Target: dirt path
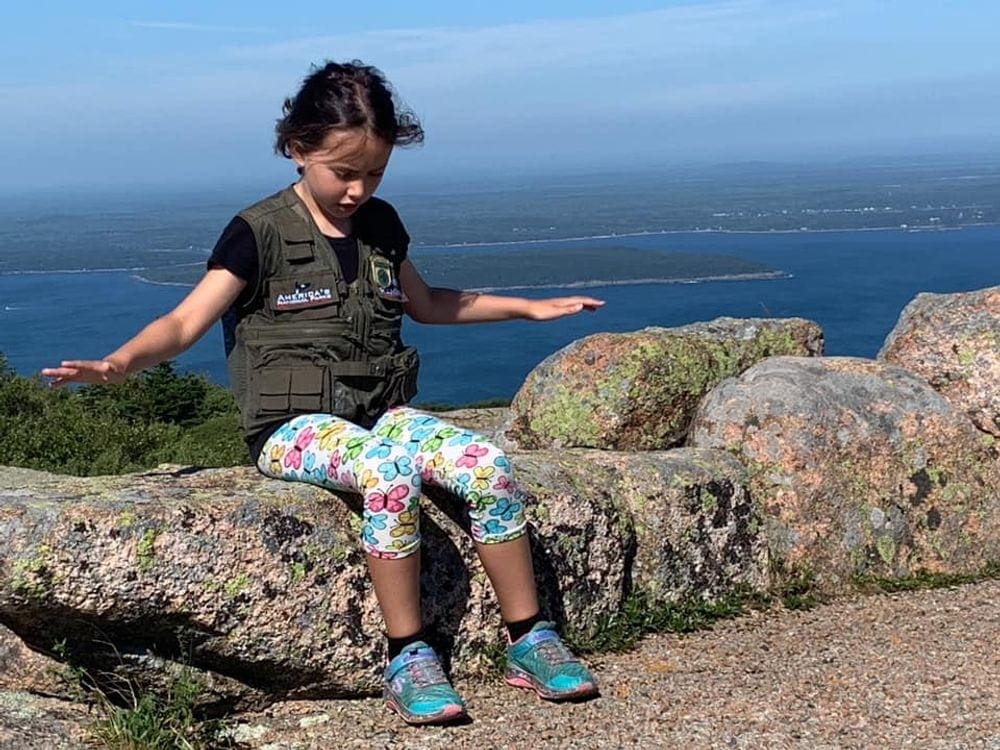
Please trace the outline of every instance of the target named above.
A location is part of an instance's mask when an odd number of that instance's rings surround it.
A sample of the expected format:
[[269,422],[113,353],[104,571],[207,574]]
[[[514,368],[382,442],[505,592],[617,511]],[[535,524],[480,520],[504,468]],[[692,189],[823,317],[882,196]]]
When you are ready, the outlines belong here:
[[[1000,580],[954,588],[853,598],[802,612],[767,612],[720,623],[711,631],[685,636],[664,635],[647,638],[635,652],[592,660],[603,689],[603,698],[585,704],[553,706],[500,684],[460,683],[456,686],[469,700],[473,721],[465,726],[415,729],[404,726],[376,700],[299,702],[280,705],[262,714],[242,716],[235,735],[254,750],[286,750],[312,748],[620,748],[807,748],[895,748],[1000,750]],[[0,748],[30,748],[22,734],[21,744],[11,744],[11,707],[0,699]],[[58,745],[51,742],[36,747],[79,747],[77,743]]]

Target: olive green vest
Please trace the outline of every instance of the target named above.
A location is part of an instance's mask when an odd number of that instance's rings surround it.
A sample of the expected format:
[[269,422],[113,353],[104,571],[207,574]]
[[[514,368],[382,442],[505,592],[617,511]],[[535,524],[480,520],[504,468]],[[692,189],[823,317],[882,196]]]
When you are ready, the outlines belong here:
[[359,260],[357,281],[346,285],[334,252],[291,187],[242,211],[239,215],[251,226],[258,247],[259,285],[249,305],[250,310],[235,327],[235,342],[228,358],[231,383],[240,410],[242,427],[249,436],[271,423],[306,413],[330,413],[369,428],[388,407],[408,402],[415,393],[419,361],[416,350],[401,343],[402,308],[399,270],[406,253],[405,234],[391,206],[373,198],[380,210],[367,211],[367,215],[379,214],[362,233],[358,231]]

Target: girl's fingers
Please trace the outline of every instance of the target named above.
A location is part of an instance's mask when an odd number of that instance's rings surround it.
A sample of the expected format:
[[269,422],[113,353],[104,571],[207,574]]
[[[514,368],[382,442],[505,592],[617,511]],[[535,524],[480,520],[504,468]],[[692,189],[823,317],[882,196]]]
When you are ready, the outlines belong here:
[[605,301],[587,297],[575,297],[565,300],[565,304],[576,312],[578,312],[584,309],[595,310],[605,305]]
[[61,366],[65,368],[83,369],[96,370],[106,369],[107,365],[104,361],[81,360],[75,360],[71,361],[62,361]]
[[578,305],[582,305],[586,307],[600,307],[606,304],[605,301],[589,297],[575,296],[573,297],[561,298],[553,301],[569,306]]
[[77,370],[63,367],[58,368],[45,368],[40,371],[42,376],[51,379],[49,385],[54,388],[58,388],[77,379],[79,374]]
[[41,376],[52,379],[50,386],[59,387],[71,382],[96,383],[104,383],[109,382],[110,365],[106,361],[76,360],[62,361],[60,367],[41,369]]
[[60,367],[58,368],[45,368],[41,370],[41,374],[46,377],[57,378],[62,379],[76,375],[78,370],[65,367]]

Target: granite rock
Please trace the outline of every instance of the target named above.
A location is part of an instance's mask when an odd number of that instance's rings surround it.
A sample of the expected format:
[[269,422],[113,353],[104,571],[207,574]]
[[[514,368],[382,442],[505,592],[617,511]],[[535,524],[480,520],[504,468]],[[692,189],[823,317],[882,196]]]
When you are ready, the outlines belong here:
[[978,428],[995,436],[1000,436],[1000,286],[971,292],[952,294],[921,293],[903,309],[897,324],[886,340],[878,356],[881,360],[904,367],[927,381],[957,408],[968,414]]
[[774,568],[790,577],[806,574],[827,591],[842,591],[859,577],[905,577],[921,572],[972,573],[995,561],[1000,544],[1000,470],[994,438],[977,430],[968,418],[916,375],[893,365],[849,357],[817,358],[775,357],[760,363],[715,388],[701,403],[689,436],[690,445],[728,450],[749,468],[750,488],[763,516]]
[[[361,507],[355,495],[336,495],[311,485],[266,479],[251,469],[163,468],[127,476],[78,478],[10,468],[0,469],[0,621],[34,650],[51,657],[60,643],[74,664],[93,674],[127,679],[143,690],[162,691],[179,668],[188,668],[205,688],[202,705],[217,710],[252,708],[280,698],[330,697],[377,692],[384,658],[381,622],[359,541]],[[726,593],[729,577],[763,586],[758,547],[745,541],[751,509],[730,458],[710,451],[680,451],[676,456],[577,451],[515,453],[511,457],[526,494],[536,573],[545,613],[579,634],[590,634],[618,610],[635,585],[669,600],[696,593],[708,598]],[[423,503],[422,587],[424,618],[457,676],[490,670],[503,641],[498,607],[468,534],[467,518],[458,498],[428,487]],[[730,519],[705,502],[703,489],[734,509]]]
[[538,448],[585,447],[620,450],[660,450],[676,446],[683,438],[699,400],[711,387],[770,355],[818,356],[823,353],[823,334],[818,325],[803,319],[720,319],[673,328],[652,327],[629,333],[600,333],[578,340],[545,359],[530,373],[514,399],[499,442],[506,447]]

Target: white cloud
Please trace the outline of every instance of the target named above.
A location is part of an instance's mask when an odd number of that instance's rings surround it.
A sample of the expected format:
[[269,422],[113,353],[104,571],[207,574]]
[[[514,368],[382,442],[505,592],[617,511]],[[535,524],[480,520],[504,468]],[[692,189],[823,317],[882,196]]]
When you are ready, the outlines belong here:
[[185,22],[161,21],[130,21],[129,25],[135,27],[162,30],[193,31],[198,32],[239,33],[269,33],[268,29],[256,27],[238,27],[196,24]]
[[357,58],[377,64],[421,115],[454,123],[465,119],[498,120],[534,109],[541,115],[558,116],[561,111],[604,112],[618,106],[634,111],[643,108],[668,112],[718,106],[721,96],[732,95],[731,102],[768,101],[792,88],[789,81],[806,74],[797,70],[750,71],[738,64],[743,53],[794,35],[801,28],[816,28],[839,13],[817,0],[789,4],[772,0],[727,0],[651,11],[592,18],[544,20],[480,27],[443,27],[375,30],[361,33],[319,35],[268,44],[231,46],[221,51],[225,60],[261,70],[296,69],[303,75],[306,61]]
[[411,79],[421,79],[433,86],[440,82],[458,82],[492,74],[560,66],[627,65],[630,60],[676,60],[750,42],[756,35],[802,24],[817,23],[835,14],[824,5],[801,3],[794,11],[765,0],[733,0],[596,18],[547,20],[475,28],[453,27],[378,30],[361,33],[323,35],[233,49],[232,55],[246,60],[269,61],[296,61],[357,56],[377,63]]

